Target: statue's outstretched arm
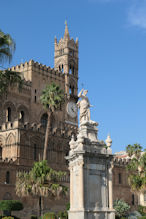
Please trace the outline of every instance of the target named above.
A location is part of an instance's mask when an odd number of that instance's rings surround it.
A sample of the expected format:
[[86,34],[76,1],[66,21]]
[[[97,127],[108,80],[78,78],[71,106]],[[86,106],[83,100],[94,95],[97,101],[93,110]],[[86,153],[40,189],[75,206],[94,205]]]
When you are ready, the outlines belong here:
[[78,97],[81,97],[82,94],[84,89],[82,88],[83,89],[79,92]]

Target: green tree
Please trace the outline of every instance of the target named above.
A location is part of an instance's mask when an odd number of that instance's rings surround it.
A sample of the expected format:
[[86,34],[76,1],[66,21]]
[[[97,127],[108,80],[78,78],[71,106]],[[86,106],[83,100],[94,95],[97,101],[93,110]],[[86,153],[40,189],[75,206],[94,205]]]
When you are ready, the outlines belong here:
[[[146,188],[146,152],[142,152],[142,148],[139,144],[135,144],[133,145],[128,145],[126,148],[126,150],[130,158],[131,158],[127,166],[127,170],[129,174],[128,180],[132,190],[135,192],[139,193],[145,190]],[[134,152],[130,153],[128,152],[132,150]]]
[[18,85],[18,88],[20,91],[23,85],[24,81],[21,77],[20,72],[16,72],[7,70],[3,71],[0,71],[0,96],[3,96],[4,94],[7,95],[8,89],[9,87]]
[[[7,94],[8,88],[11,86],[18,84],[19,90],[22,86],[24,81],[23,81],[21,77],[20,72],[16,72],[8,70],[0,70],[0,96]],[[10,62],[12,58],[12,55],[15,50],[15,43],[14,41],[9,34],[4,34],[0,29],[0,63],[3,63],[4,61],[8,61]]]
[[6,216],[11,216],[11,211],[19,211],[23,209],[23,205],[20,201],[14,200],[3,200],[1,201],[0,202],[0,210],[4,212],[2,213]]
[[49,135],[51,128],[52,124],[51,123],[51,119],[53,115],[53,114],[56,110],[60,108],[61,104],[64,100],[64,95],[63,90],[61,90],[59,86],[54,83],[50,83],[52,84],[47,85],[45,89],[44,89],[40,98],[41,102],[46,110],[47,110],[48,117],[46,130],[45,139],[44,149],[43,160],[46,160],[47,153],[48,141]]
[[134,153],[134,147],[133,146],[129,144],[126,148],[126,151],[129,157],[131,157]]
[[45,197],[58,198],[62,196],[65,196],[67,191],[67,187],[59,183],[58,183],[61,178],[61,177],[65,175],[65,173],[60,171],[56,171],[49,167],[46,160],[45,160],[38,162],[34,163],[34,164],[32,168],[29,172],[19,172],[17,173],[16,182],[16,194],[21,197],[31,196],[35,196],[38,197],[39,203],[39,214],[41,217],[42,213],[42,197]]
[[3,61],[8,61],[10,62],[12,58],[12,55],[15,50],[16,45],[15,44],[14,40],[12,38],[9,34],[6,34],[0,30],[0,63],[5,62]]
[[115,211],[116,216],[121,217],[126,215],[126,214],[130,208],[130,207],[127,203],[122,200],[115,200],[114,203],[114,205],[113,205],[116,212]]

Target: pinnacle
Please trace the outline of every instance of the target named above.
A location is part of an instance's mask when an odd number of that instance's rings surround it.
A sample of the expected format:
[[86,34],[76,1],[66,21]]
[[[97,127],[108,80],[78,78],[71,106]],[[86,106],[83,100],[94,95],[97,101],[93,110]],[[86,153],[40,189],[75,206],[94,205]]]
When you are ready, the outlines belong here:
[[70,40],[69,31],[68,30],[67,21],[65,21],[65,28],[64,39],[69,40]]

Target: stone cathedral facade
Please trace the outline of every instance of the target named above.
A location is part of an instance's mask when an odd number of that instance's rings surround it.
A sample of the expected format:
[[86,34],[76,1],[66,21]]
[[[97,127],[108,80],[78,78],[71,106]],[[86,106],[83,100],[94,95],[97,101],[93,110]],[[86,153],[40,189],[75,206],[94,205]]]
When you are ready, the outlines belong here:
[[[75,41],[70,37],[67,25],[66,23],[64,37],[58,41],[55,37],[54,45],[55,49],[54,62],[54,69],[31,60],[11,68],[10,70],[21,72],[25,82],[21,91],[19,91],[17,87],[11,87],[8,92],[7,96],[4,95],[0,100],[0,200],[13,199],[18,199],[15,193],[16,172],[20,170],[29,171],[34,162],[41,160],[43,152],[45,131],[47,119],[47,114],[40,102],[40,96],[47,83],[55,82],[64,90],[65,96],[65,102],[53,116],[52,120],[51,133],[49,137],[49,141],[47,155],[49,165],[53,168],[59,170],[67,171],[69,174],[67,165],[64,157],[68,154],[69,148],[69,144],[72,134],[76,135],[78,127],[78,123],[76,105],[78,98],[78,39]],[[123,165],[116,160],[114,163],[113,182],[114,199],[118,198],[120,189],[121,187],[125,194],[130,205],[133,200],[133,194],[131,193],[126,180]],[[30,197],[29,199],[24,198],[22,199],[25,208],[21,213],[21,218],[28,218],[28,215],[37,214],[38,204],[38,200]],[[65,204],[69,199],[63,200],[53,202],[47,199],[44,205],[44,209],[60,210],[64,209]],[[65,183],[64,184],[69,186],[69,175],[68,175],[61,180]]]
[[[35,161],[39,161],[42,157],[44,144],[45,130],[47,119],[47,114],[40,102],[40,96],[47,83],[48,84],[54,82],[59,85],[65,94],[65,101],[58,111],[56,111],[52,119],[51,133],[49,137],[49,142],[47,156],[49,165],[54,169],[66,171],[67,167],[66,162],[64,158],[67,154],[69,150],[69,140],[72,134],[76,134],[78,125],[77,112],[76,105],[78,89],[78,38],[75,42],[69,35],[67,24],[66,24],[64,36],[58,43],[56,37],[54,43],[55,47],[54,68],[49,67],[38,63],[31,60],[29,61],[11,68],[10,70],[22,72],[21,73],[25,81],[25,83],[20,93],[17,87],[10,88],[7,97],[4,96],[0,101],[0,200],[5,199],[18,199],[15,194],[15,185],[16,171],[21,170],[29,170],[34,162]],[[67,175],[63,180],[64,183],[69,183],[69,178]]]

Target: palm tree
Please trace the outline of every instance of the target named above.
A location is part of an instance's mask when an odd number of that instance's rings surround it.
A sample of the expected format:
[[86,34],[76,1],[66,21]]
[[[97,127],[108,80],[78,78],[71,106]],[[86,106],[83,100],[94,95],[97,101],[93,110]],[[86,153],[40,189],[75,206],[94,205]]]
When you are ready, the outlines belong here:
[[141,148],[140,144],[137,144],[137,143],[133,145],[134,149],[134,153],[137,159],[139,159],[141,155],[142,150],[142,146]]
[[16,193],[19,197],[23,197],[32,196],[38,197],[39,203],[39,214],[41,217],[42,213],[42,197],[45,197],[58,198],[61,196],[65,196],[68,188],[63,185],[58,183],[60,180],[66,173],[60,171],[56,171],[49,167],[46,160],[45,160],[38,162],[34,163],[33,167],[32,168],[29,172],[18,172],[16,178]]
[[[1,69],[0,71],[0,96],[4,95],[2,94],[7,94],[7,93],[9,86],[15,85],[18,84],[20,90],[21,86],[22,88],[23,82],[23,81],[20,75],[20,72],[16,72],[8,70],[2,71]],[[0,29],[0,63],[3,63],[4,61],[8,61],[10,62],[12,58],[12,55],[15,50],[15,43],[14,41],[9,34],[4,34]]]
[[6,34],[0,30],[0,63],[2,63],[4,61],[8,61],[10,62],[12,58],[12,55],[15,50],[16,45],[15,44],[14,40],[12,38],[9,34]]
[[6,94],[7,96],[8,88],[10,87],[18,84],[19,91],[22,88],[24,81],[21,77],[20,72],[10,71],[8,70],[4,70],[6,71],[0,71],[0,96],[3,96],[1,95]]
[[43,160],[46,160],[47,153],[48,141],[49,135],[51,128],[52,124],[51,123],[51,119],[55,110],[59,109],[61,105],[61,104],[64,100],[64,97],[63,90],[61,90],[59,86],[54,83],[50,83],[52,84],[47,85],[45,89],[44,89],[40,98],[41,102],[46,110],[47,110],[48,117],[46,131],[45,138],[44,151],[43,156]]
[[129,157],[133,157],[131,156],[134,154],[134,150],[133,146],[129,144],[126,148],[126,151]]

